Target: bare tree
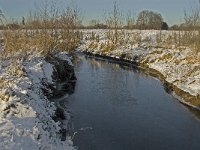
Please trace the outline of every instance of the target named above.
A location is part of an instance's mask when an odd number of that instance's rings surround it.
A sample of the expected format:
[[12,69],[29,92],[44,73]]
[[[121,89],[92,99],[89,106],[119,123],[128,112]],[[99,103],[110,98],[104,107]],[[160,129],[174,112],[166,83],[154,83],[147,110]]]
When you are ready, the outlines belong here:
[[132,11],[128,11],[126,21],[127,25],[126,26],[127,29],[133,29],[135,25],[135,19],[131,12]]
[[163,19],[160,13],[155,12],[147,10],[144,10],[140,12],[136,21],[137,25],[138,28],[141,29],[155,29],[160,30],[162,27]]
[[2,10],[0,8],[0,21],[3,26],[4,24],[5,20],[7,22],[6,18]]
[[107,17],[106,22],[109,28],[117,29],[121,27],[122,23],[122,14],[119,9],[118,5],[116,1],[114,1],[113,4],[113,9],[109,14],[108,19]]
[[191,35],[193,36],[184,36],[188,38],[187,39],[186,41],[189,41],[190,45],[194,45],[194,49],[195,49],[197,53],[200,52],[200,0],[198,0],[198,2],[195,7],[191,7],[191,9],[189,13],[188,14],[185,10],[184,14],[185,26],[188,29],[186,30],[191,30],[187,33]]
[[100,21],[96,19],[92,19],[91,21],[90,19],[89,26],[91,28],[96,28],[100,23]]
[[[114,44],[116,44],[118,40],[118,29],[120,29],[121,28],[123,23],[122,18],[122,14],[120,10],[119,9],[118,5],[116,1],[114,1],[113,4],[113,9],[109,14],[109,15],[106,20],[106,25],[109,27],[107,28],[114,29],[114,35],[112,40]],[[108,33],[111,34],[111,33],[112,32]]]
[[191,7],[190,13],[189,13],[185,11],[184,10],[184,14],[185,26],[189,29],[193,29],[193,31],[196,27],[200,26],[200,0],[198,0],[198,4],[197,2],[196,7]]

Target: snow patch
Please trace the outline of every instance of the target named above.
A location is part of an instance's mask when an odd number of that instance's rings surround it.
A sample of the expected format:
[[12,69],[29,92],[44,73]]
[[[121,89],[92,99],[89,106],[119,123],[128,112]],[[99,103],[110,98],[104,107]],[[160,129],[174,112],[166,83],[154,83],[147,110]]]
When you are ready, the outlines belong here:
[[[42,89],[44,87],[43,82],[52,83],[53,81],[52,79],[53,67],[50,63],[46,62],[44,58],[37,54],[35,56],[33,51],[33,55],[29,55],[27,61],[17,61],[18,65],[24,68],[24,75],[17,77],[16,76],[15,72],[9,72],[8,68],[13,64],[13,58],[2,61],[0,69],[0,80],[3,79],[0,83],[0,96],[2,97],[0,100],[0,145],[1,149],[17,150],[26,149],[34,150],[39,149],[43,149],[74,150],[73,143],[68,136],[66,141],[61,141],[58,135],[59,131],[60,131],[59,122],[55,122],[52,118],[54,116],[56,108],[54,103],[49,101],[44,95]],[[59,54],[60,58],[70,59],[66,55],[62,57],[63,54]]]

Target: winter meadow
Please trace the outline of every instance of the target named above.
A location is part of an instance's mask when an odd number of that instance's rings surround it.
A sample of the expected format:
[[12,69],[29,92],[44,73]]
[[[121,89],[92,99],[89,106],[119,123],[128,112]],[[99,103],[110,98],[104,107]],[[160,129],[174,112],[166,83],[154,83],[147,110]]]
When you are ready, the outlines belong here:
[[[184,8],[179,9],[183,16],[172,23],[167,20],[164,14],[146,5],[135,12],[134,4],[132,9],[124,8],[122,1],[111,1],[108,9],[102,8],[98,11],[103,12],[97,17],[85,16],[87,9],[83,10],[78,6],[86,6],[83,4],[75,1],[67,3],[63,0],[46,0],[36,1],[26,13],[15,18],[9,17],[9,11],[4,8],[7,3],[0,0],[0,149],[5,150],[38,150],[72,150],[76,149],[83,150],[131,150],[136,149],[140,150],[147,149],[151,150],[160,149],[170,150],[187,149],[199,150],[200,126],[200,1],[196,0],[189,1]],[[108,5],[103,1],[95,0],[87,4],[88,7],[97,6],[101,4]],[[133,0],[136,6],[139,1]],[[129,6],[129,0],[124,2]],[[160,8],[159,4],[153,6]],[[16,10],[22,9],[15,7]],[[156,4],[155,0],[151,2]]]

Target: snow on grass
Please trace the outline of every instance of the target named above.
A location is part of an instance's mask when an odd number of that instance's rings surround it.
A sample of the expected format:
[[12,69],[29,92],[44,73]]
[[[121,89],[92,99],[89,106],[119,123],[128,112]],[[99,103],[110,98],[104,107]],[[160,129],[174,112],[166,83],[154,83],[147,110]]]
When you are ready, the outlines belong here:
[[43,86],[42,82],[53,83],[52,78],[53,66],[49,63],[45,61],[43,57],[34,55],[28,57],[27,61],[17,61],[17,66],[23,70],[23,74],[18,75],[19,70],[8,70],[10,68],[12,69],[13,61],[11,58],[1,62],[0,75],[0,93],[0,145],[1,149],[17,150],[26,149],[34,150],[39,149],[46,149],[73,150],[73,144],[69,136],[66,141],[61,141],[58,134],[60,129],[59,122],[55,122],[52,118],[54,115],[56,109],[54,103],[49,101],[43,94],[42,90]]
[[[104,51],[106,43],[109,47],[110,40],[106,37],[108,30],[83,30],[83,40],[79,50],[89,52],[93,54],[99,54],[104,56],[108,56],[114,58],[120,58],[126,60],[136,61],[140,65],[144,65],[161,73],[164,77],[166,81],[176,86],[180,89],[196,97],[200,96],[200,53],[195,54],[195,51],[190,48],[182,46],[177,46],[177,41],[173,41],[172,36],[174,34],[179,34],[178,32],[172,31],[167,31],[145,30],[141,31],[137,30],[126,30],[118,37],[120,40],[113,49],[108,49]],[[99,37],[99,40],[95,38],[90,38],[93,33],[93,37]],[[135,60],[136,57],[139,60]],[[121,32],[119,29],[119,33]],[[102,43],[104,44],[102,47]]]
[[68,55],[68,52],[59,52],[61,53],[57,53],[55,56],[58,58],[63,59],[61,60],[66,60],[67,61],[69,65],[73,66],[72,61],[71,63],[71,59]]

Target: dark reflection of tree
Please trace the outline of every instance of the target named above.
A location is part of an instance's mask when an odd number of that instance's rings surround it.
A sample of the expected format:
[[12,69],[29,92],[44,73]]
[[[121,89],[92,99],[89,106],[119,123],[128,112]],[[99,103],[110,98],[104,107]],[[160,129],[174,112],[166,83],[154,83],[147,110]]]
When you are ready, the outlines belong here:
[[82,57],[74,54],[73,56],[72,54],[72,63],[75,65],[73,66],[77,66],[73,69],[80,68],[82,66],[83,60],[82,62]]
[[188,111],[192,112],[193,115],[194,113],[194,117],[198,120],[200,121],[200,111],[190,107],[186,106],[185,106]]
[[[122,68],[120,64],[114,63],[107,60],[103,60],[98,58],[95,59],[86,57],[87,61],[89,62],[88,65],[90,65],[92,72],[93,76],[95,76],[96,80],[97,83],[93,83],[97,85],[98,92],[103,94],[107,96],[107,100],[108,100],[114,105],[112,106],[125,105],[135,105],[137,102],[136,97],[135,99],[134,94],[132,91],[132,87],[136,87],[138,85],[130,85],[130,78],[132,81],[132,75],[134,75],[132,67],[130,70],[127,66],[127,68]],[[135,79],[134,77],[134,80],[138,80],[137,75]],[[138,84],[138,81],[134,81],[134,83],[137,82]]]

